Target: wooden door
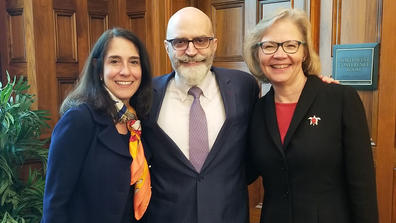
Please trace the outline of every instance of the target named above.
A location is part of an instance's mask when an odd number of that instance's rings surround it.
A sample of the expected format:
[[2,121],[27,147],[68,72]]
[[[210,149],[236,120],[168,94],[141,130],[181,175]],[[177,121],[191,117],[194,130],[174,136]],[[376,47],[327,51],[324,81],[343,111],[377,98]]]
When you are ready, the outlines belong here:
[[[392,0],[335,0],[322,2],[322,10],[328,17],[322,20],[321,40],[320,53],[323,69],[325,73],[331,73],[331,67],[332,61],[331,48],[333,44],[346,44],[380,42],[380,65],[378,90],[368,91],[358,91],[363,102],[366,112],[366,114],[372,140],[372,149],[375,161],[379,212],[380,216],[380,222],[391,222],[393,205],[393,216],[396,216],[396,199],[392,201],[392,196],[395,196],[396,187],[394,176],[396,176],[396,171],[392,170],[396,167],[395,139],[396,137],[395,133],[396,99],[395,92],[396,80],[395,76],[396,70],[395,66],[394,53],[396,49],[394,38],[396,35],[395,29],[396,9],[396,2]],[[394,217],[393,222],[396,222],[396,218]]]

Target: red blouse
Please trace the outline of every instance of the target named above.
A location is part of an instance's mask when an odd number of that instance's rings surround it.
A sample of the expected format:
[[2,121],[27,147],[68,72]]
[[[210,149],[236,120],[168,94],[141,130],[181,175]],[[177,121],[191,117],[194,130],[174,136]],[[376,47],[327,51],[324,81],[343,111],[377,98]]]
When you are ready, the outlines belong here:
[[284,142],[284,138],[286,134],[293,116],[294,111],[297,104],[298,103],[275,103],[276,110],[276,114],[279,131],[280,133],[282,145]]

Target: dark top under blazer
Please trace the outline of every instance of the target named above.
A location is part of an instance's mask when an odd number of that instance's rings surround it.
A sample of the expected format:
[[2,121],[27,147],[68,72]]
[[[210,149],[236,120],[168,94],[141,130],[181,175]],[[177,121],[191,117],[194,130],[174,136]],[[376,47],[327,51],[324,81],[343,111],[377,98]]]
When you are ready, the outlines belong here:
[[86,103],[67,111],[58,122],[53,131],[49,152],[48,169],[46,179],[46,185],[44,197],[44,214],[41,223],[85,223],[89,222],[102,223],[114,223],[123,222],[124,212],[128,202],[133,202],[127,198],[130,190],[130,166],[132,159],[129,152],[128,144],[118,132],[110,116],[104,115],[93,110]]
[[190,162],[167,134],[157,124],[158,116],[169,80],[174,77],[175,72],[155,78],[153,82],[154,92],[153,105],[149,119],[143,122],[143,136],[152,151],[151,170],[153,192],[147,219],[149,223],[161,223],[165,222],[178,223],[248,223],[248,194],[245,177],[245,169],[244,165],[246,156],[248,121],[254,104],[257,100],[258,92],[258,86],[254,78],[250,75],[241,71],[217,68],[212,68],[223,99],[226,117],[225,121],[205,162],[200,173],[196,171]]
[[[280,138],[275,111],[273,88],[265,97],[260,99],[255,107],[251,121],[250,132],[251,158],[263,180],[263,184],[265,192],[260,222],[298,223],[377,223],[378,219],[374,170],[367,123],[363,106],[357,92],[351,87],[333,84],[326,84],[316,77],[310,74],[298,102],[283,145]],[[318,125],[311,125],[309,118],[314,116],[320,118]]]

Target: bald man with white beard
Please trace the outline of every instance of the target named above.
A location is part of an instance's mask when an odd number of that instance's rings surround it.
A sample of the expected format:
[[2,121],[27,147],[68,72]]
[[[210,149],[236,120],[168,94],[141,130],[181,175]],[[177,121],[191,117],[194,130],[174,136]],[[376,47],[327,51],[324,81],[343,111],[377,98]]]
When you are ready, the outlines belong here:
[[[250,74],[240,71],[214,67],[212,65],[218,41],[214,35],[212,24],[208,16],[196,8],[188,7],[180,10],[171,17],[168,23],[166,39],[164,45],[172,64],[173,72],[153,79],[153,104],[149,118],[143,121],[143,138],[152,154],[151,166],[152,196],[146,219],[148,223],[249,223],[248,206],[248,194],[245,170],[245,155],[247,148],[247,130],[249,118],[254,104],[257,100],[259,91],[257,83]],[[206,127],[204,133],[192,133],[191,119],[190,115],[194,98],[189,92],[191,88],[200,88],[201,94],[197,99],[203,111],[204,117],[198,120],[205,122]],[[196,161],[196,149],[207,152],[200,152],[200,161]],[[199,145],[193,145],[192,141],[204,134],[203,138],[198,139]]]

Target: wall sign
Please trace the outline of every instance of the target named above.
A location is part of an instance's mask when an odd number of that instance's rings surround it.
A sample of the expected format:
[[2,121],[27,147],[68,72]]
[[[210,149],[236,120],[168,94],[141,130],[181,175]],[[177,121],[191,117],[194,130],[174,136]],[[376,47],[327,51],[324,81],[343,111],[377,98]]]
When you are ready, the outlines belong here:
[[357,89],[362,90],[373,90],[377,89],[379,52],[379,43],[365,43],[363,44],[353,44],[333,45],[333,78],[337,80],[342,84],[353,86]]

